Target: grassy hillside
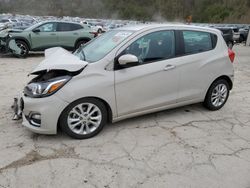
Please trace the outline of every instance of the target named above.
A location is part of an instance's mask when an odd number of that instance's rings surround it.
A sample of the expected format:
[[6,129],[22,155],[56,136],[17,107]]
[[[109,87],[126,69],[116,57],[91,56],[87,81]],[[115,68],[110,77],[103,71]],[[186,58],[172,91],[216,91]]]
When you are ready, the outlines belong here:
[[174,21],[184,21],[186,17],[191,15],[194,22],[211,22],[216,23],[223,22],[246,23],[250,23],[250,0],[135,0],[74,0],[70,1],[66,0],[6,0],[0,0],[0,12],[5,12],[40,15],[52,15],[61,16],[65,15],[86,17],[105,18],[127,19],[146,20],[155,20],[159,21],[163,20]]

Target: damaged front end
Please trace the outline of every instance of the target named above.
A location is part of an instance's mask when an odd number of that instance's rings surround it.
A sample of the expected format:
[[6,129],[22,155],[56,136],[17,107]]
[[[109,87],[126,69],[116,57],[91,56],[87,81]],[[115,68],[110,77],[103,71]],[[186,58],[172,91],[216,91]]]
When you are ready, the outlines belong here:
[[19,31],[14,30],[6,29],[1,31],[0,32],[0,53],[2,54],[6,54],[10,53],[15,54],[21,54],[22,50],[21,49],[16,43],[16,41],[14,37],[13,39],[11,33],[22,32],[18,30]]
[[8,53],[9,50],[8,45],[9,39],[11,38],[9,34],[10,33],[7,33],[3,31],[1,31],[0,34],[0,53]]
[[[58,70],[44,71],[36,72],[35,76],[27,85],[24,89],[23,93],[23,97],[36,98],[42,98],[51,96],[59,90],[68,82],[75,76],[81,73],[84,68],[74,72],[70,72],[65,70]],[[12,108],[14,112],[13,120],[18,120],[22,119],[22,113],[25,105],[22,97],[18,98],[14,98],[14,102],[12,106]]]
[[[29,75],[33,75],[33,79],[28,83],[23,92],[23,99],[27,98],[31,99],[32,98],[43,98],[48,97],[54,94],[59,90],[66,84],[75,76],[81,73],[85,68],[89,64],[85,61],[82,61],[76,56],[64,49],[59,47],[48,49],[45,52],[45,58]],[[13,119],[18,120],[21,116],[22,112],[25,107],[25,102],[19,102],[23,100],[18,98],[14,99],[13,109],[15,114]]]

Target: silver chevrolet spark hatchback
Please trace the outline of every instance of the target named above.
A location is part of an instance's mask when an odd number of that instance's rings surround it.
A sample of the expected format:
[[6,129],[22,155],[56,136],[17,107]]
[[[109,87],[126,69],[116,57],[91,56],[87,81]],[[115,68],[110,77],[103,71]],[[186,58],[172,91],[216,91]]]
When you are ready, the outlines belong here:
[[81,47],[73,54],[61,48],[50,48],[45,53],[45,59],[32,71],[33,78],[25,87],[22,98],[22,107],[23,125],[36,133],[47,134],[56,134],[59,127],[70,136],[79,139],[83,139],[93,137],[101,131],[105,124],[140,115],[185,105],[202,102],[210,110],[218,110],[223,107],[229,97],[229,93],[233,86],[234,69],[232,64],[236,55],[228,48],[219,30],[183,25],[143,25],[123,28],[112,30],[95,39],[86,45]]

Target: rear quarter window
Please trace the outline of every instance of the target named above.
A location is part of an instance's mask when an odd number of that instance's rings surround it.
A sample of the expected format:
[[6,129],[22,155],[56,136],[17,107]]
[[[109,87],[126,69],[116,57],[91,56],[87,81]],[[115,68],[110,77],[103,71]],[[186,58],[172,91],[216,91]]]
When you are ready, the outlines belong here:
[[71,27],[72,31],[76,30],[83,29],[83,26],[82,26],[78,24],[71,24]]
[[215,48],[217,41],[217,36],[208,32],[196,31],[183,31],[184,49],[184,54],[194,54],[203,52],[211,50]]

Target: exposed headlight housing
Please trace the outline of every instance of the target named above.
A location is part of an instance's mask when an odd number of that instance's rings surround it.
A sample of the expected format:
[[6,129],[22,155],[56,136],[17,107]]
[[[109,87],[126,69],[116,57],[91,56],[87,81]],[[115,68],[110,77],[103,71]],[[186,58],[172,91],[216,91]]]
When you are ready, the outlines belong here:
[[63,87],[71,78],[71,76],[60,76],[46,81],[38,82],[32,82],[27,85],[24,89],[24,95],[34,98],[40,98],[49,96],[53,94]]

